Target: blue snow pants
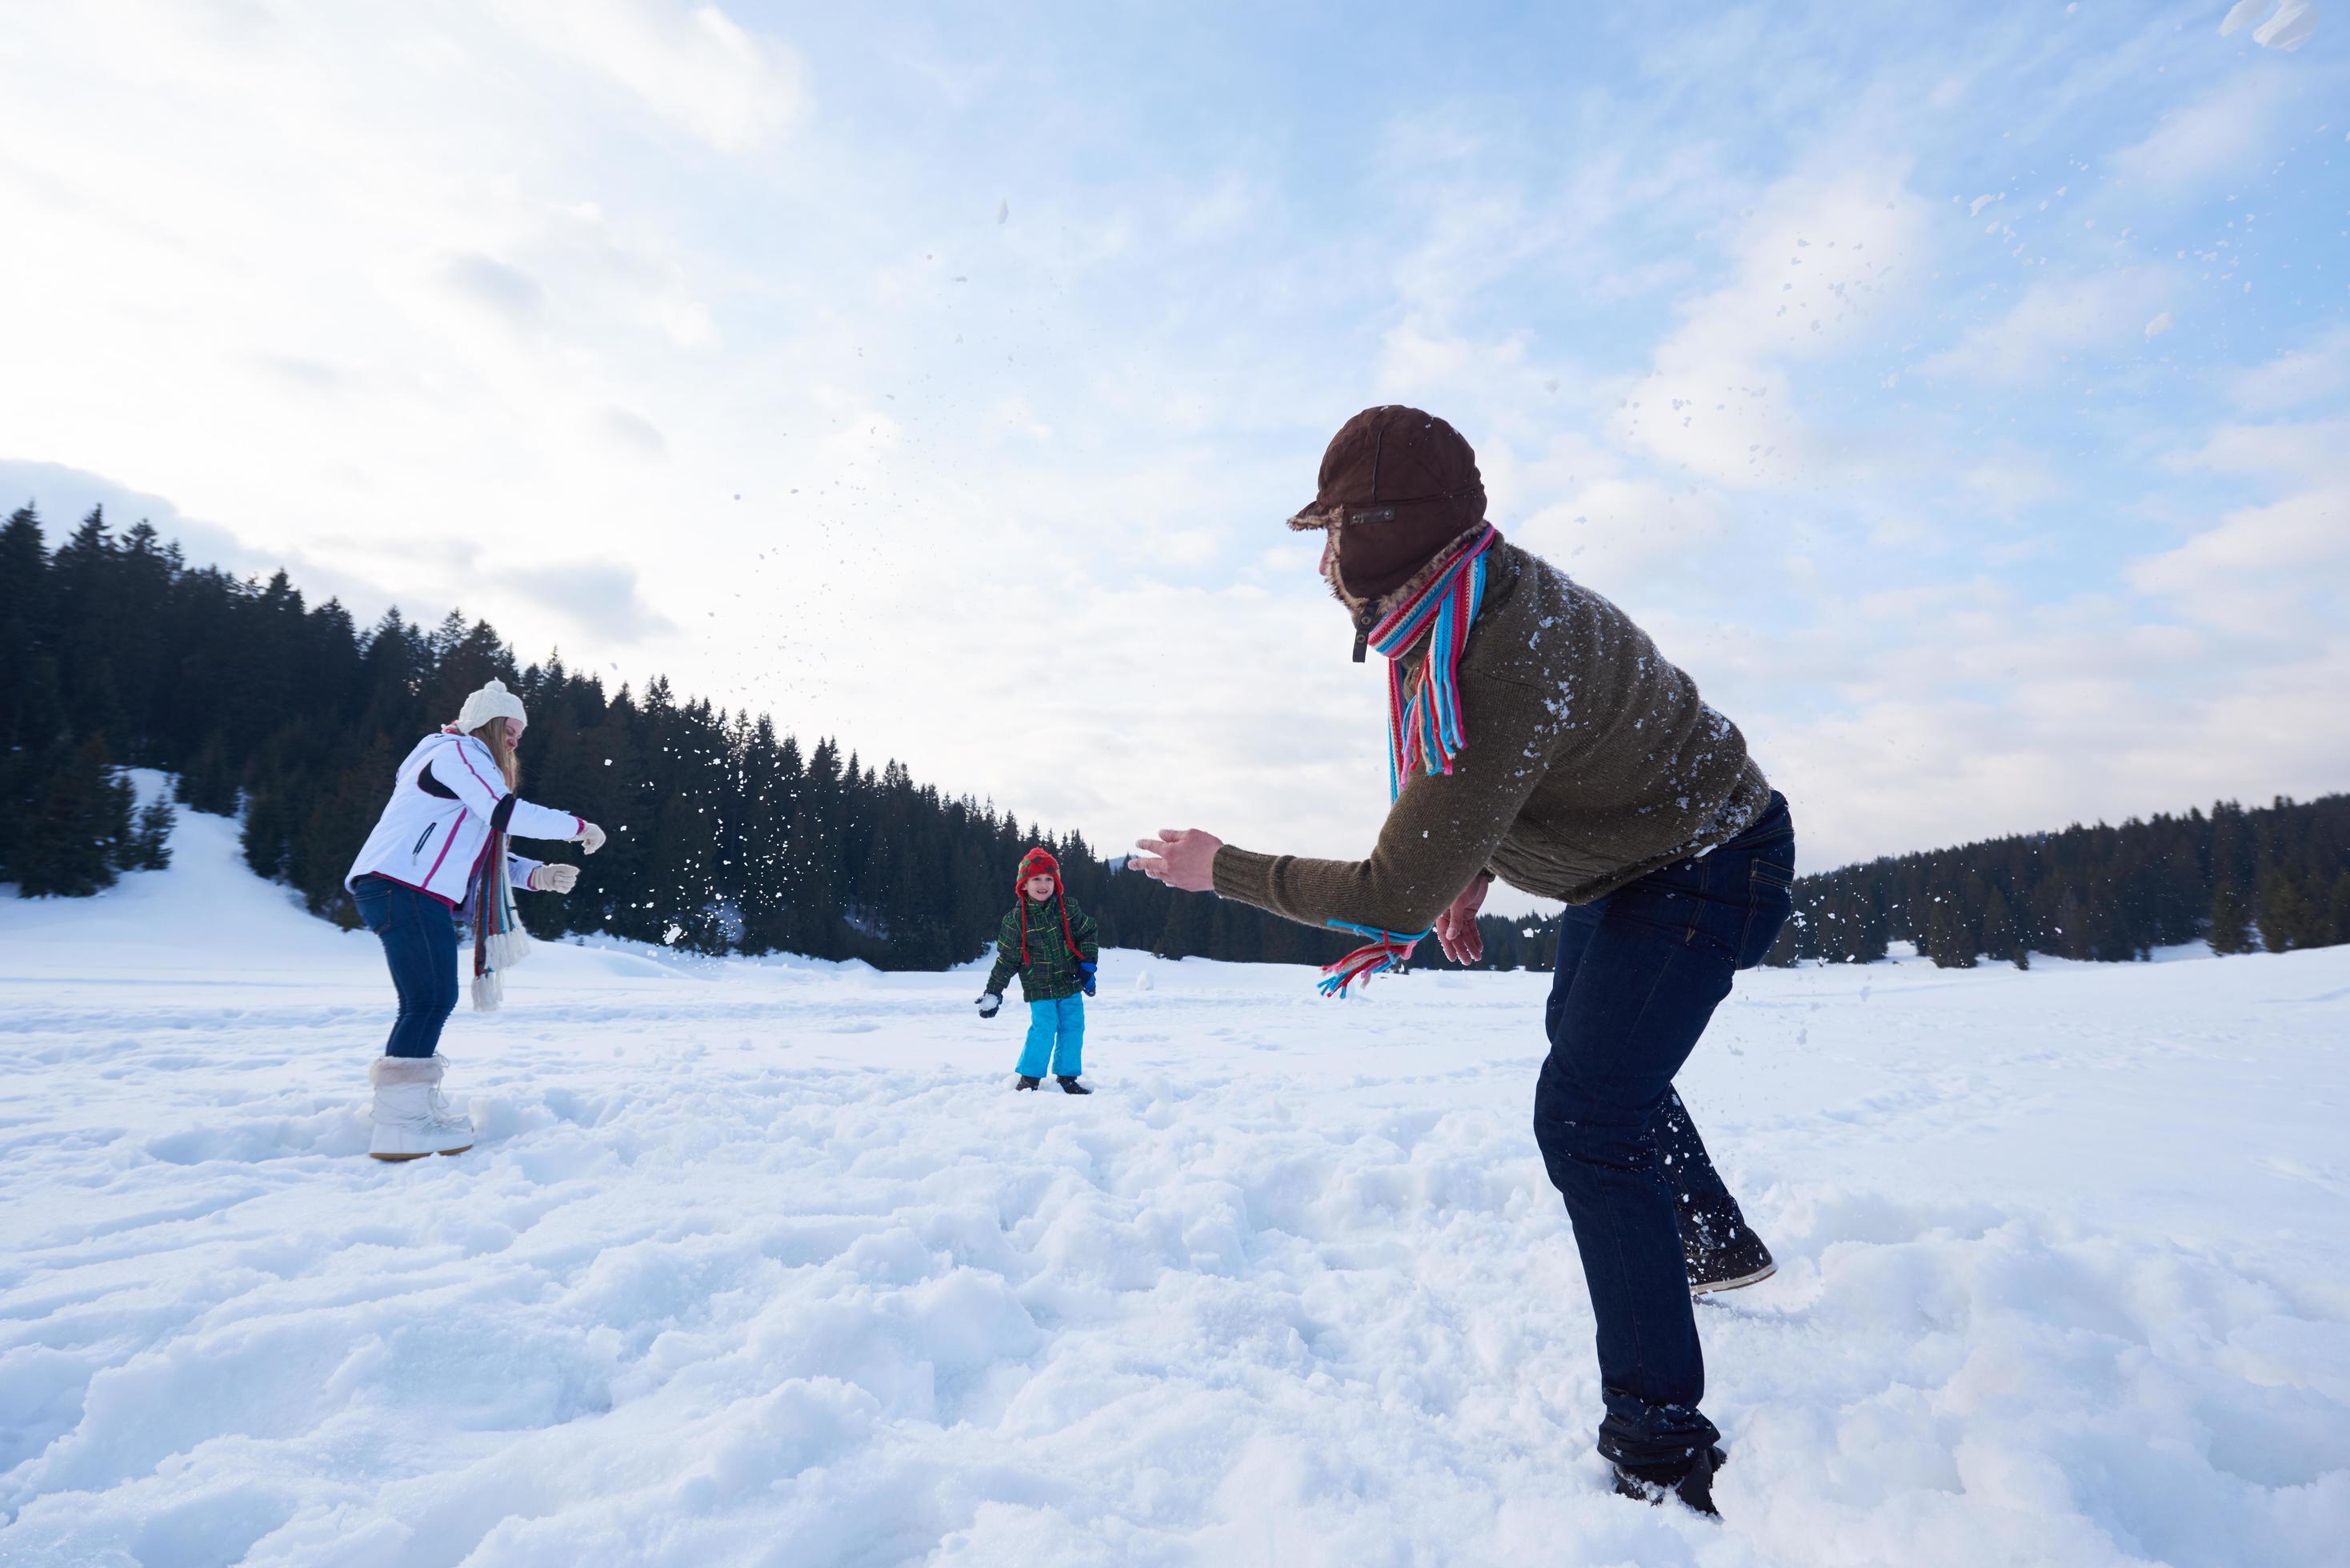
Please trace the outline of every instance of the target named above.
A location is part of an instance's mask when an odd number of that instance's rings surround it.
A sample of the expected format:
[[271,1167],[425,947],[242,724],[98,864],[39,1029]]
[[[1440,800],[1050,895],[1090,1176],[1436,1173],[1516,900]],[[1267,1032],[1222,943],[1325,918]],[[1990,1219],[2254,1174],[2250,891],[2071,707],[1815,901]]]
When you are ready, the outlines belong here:
[[1030,1002],[1031,1022],[1017,1068],[1019,1075],[1040,1079],[1050,1074],[1075,1078],[1082,1074],[1082,1048],[1085,1023],[1082,994],[1073,994],[1062,999]]

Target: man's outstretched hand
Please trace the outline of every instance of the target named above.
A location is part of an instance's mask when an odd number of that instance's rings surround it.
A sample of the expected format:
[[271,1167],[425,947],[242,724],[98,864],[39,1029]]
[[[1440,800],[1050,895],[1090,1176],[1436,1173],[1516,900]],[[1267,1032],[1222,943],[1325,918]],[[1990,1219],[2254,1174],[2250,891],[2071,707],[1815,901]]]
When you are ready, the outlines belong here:
[[1201,892],[1213,891],[1213,861],[1223,842],[1205,831],[1161,829],[1158,836],[1138,839],[1136,847],[1143,854],[1134,864],[1145,874],[1170,887],[1184,890]]
[[1477,963],[1483,954],[1482,938],[1476,919],[1491,883],[1482,875],[1476,877],[1438,918],[1433,929],[1445,957],[1463,965]]

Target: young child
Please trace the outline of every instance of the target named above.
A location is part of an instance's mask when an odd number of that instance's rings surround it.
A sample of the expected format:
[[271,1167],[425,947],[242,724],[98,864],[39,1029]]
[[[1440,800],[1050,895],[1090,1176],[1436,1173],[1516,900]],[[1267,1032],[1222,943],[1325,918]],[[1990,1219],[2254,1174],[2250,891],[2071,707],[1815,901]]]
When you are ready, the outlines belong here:
[[1005,982],[1017,971],[1032,1019],[1017,1069],[1016,1090],[1036,1090],[1049,1068],[1067,1095],[1091,1094],[1080,1082],[1084,1025],[1083,996],[1095,994],[1098,946],[1097,923],[1064,894],[1057,861],[1041,846],[1023,857],[1014,880],[1019,900],[1000,927],[997,958],[983,993],[975,1003],[981,1018],[993,1018],[1003,1003]]
[[509,836],[579,842],[592,855],[606,841],[603,830],[576,815],[525,802],[515,794],[520,775],[515,753],[526,723],[523,703],[494,678],[467,698],[455,722],[422,739],[400,764],[388,805],[345,879],[363,922],[382,941],[400,1005],[384,1053],[369,1069],[375,1091],[370,1156],[390,1161],[462,1152],[474,1141],[470,1116],[452,1106],[439,1087],[445,1068],[436,1043],[459,995],[457,921],[462,914],[475,932],[468,970],[476,1010],[494,1011],[502,992],[501,971],[526,956],[528,943],[510,896],[515,886],[567,894],[578,879],[576,866],[536,863],[508,849]]

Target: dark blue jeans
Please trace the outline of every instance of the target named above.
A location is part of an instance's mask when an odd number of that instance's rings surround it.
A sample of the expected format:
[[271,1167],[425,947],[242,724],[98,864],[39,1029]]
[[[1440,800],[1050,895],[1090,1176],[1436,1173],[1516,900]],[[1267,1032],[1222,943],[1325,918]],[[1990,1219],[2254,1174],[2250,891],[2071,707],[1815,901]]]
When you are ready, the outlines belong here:
[[1759,963],[1791,912],[1794,836],[1784,799],[1774,794],[1762,816],[1736,838],[1701,857],[1669,866],[1593,902],[1565,909],[1546,1021],[1551,1046],[1538,1085],[1534,1127],[1551,1179],[1565,1198],[1591,1296],[1606,1411],[1598,1437],[1601,1454],[1625,1465],[1676,1467],[1720,1435],[1697,1408],[1703,1394],[1703,1366],[1676,1216],[1677,1205],[1736,1216],[1736,1210],[1670,1085],[1730,988],[1734,971]]
[[358,878],[352,895],[362,922],[381,940],[399,1000],[399,1010],[384,1052],[389,1056],[421,1058],[433,1054],[444,1023],[456,1006],[459,996],[456,930],[453,913],[445,903],[405,886],[371,875]]

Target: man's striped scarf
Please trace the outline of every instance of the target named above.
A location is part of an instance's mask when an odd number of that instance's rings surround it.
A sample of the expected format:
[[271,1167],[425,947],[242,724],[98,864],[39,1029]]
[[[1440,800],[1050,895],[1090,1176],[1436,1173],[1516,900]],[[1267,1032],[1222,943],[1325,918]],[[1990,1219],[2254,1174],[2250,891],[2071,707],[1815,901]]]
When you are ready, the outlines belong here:
[[[1427,585],[1377,622],[1367,634],[1368,646],[1388,659],[1390,799],[1399,796],[1415,765],[1425,774],[1448,774],[1467,740],[1460,708],[1457,666],[1484,595],[1489,553],[1500,535],[1490,525],[1458,549]],[[1325,969],[1319,988],[1326,996],[1344,996],[1352,983],[1401,964],[1430,932],[1399,933],[1334,920],[1329,925],[1373,939]],[[1407,691],[1405,659],[1424,637],[1429,644],[1417,686]]]

